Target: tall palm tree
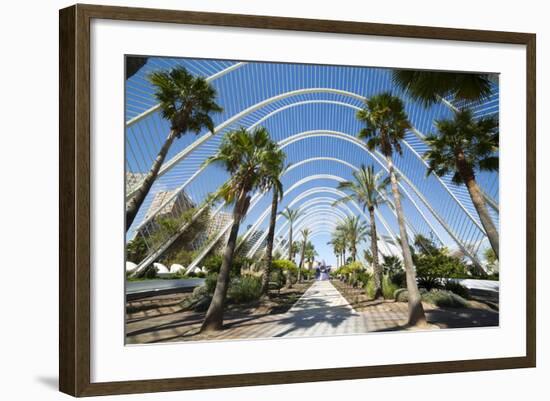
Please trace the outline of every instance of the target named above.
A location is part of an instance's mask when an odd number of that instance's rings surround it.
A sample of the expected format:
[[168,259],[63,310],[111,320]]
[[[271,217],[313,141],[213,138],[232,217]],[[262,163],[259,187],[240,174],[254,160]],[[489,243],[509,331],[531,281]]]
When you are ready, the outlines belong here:
[[285,218],[286,218],[289,224],[289,235],[288,244],[289,254],[288,259],[293,262],[293,227],[294,223],[304,212],[300,209],[291,209],[287,206],[280,214]]
[[215,196],[224,200],[229,204],[234,204],[232,225],[225,249],[213,296],[200,331],[222,330],[224,305],[230,278],[230,272],[233,260],[240,224],[248,210],[252,190],[265,191],[273,185],[273,172],[282,171],[285,155],[271,138],[268,132],[265,128],[260,127],[251,132],[243,128],[227,133],[222,142],[216,154],[206,160],[205,165],[218,164],[225,168],[230,176],[229,180],[221,186]]
[[180,66],[167,71],[154,72],[149,76],[149,80],[156,88],[155,96],[160,104],[161,115],[170,122],[170,130],[149,171],[135,193],[127,203],[126,210],[126,231],[130,227],[138,211],[156,178],[170,148],[173,142],[189,131],[200,133],[203,128],[207,128],[211,133],[215,130],[210,114],[222,112],[222,108],[215,102],[216,91],[203,77],[194,77],[184,68]]
[[375,294],[375,298],[382,298],[382,269],[380,265],[378,255],[377,232],[375,218],[375,210],[378,206],[386,201],[386,189],[389,184],[389,177],[382,179],[383,171],[375,174],[373,165],[366,167],[362,164],[358,171],[353,173],[354,181],[347,181],[339,183],[338,188],[349,193],[334,203],[348,202],[354,201],[362,205],[363,211],[368,210],[370,219],[370,228],[371,248],[372,262],[374,274]]
[[315,247],[311,241],[308,241],[306,246],[305,253],[305,261],[312,263],[314,260],[315,256],[319,255],[315,249]]
[[359,217],[355,216],[347,216],[342,223],[337,226],[337,230],[341,231],[346,239],[347,246],[350,251],[352,261],[356,262],[357,254],[357,247],[361,242],[365,240],[367,233],[367,228],[364,222],[360,221]]
[[262,295],[266,295],[269,287],[269,279],[272,267],[273,253],[274,238],[276,223],[276,219],[278,211],[278,204],[283,195],[283,187],[280,178],[282,171],[278,172],[274,172],[272,178],[272,200],[270,218],[270,222],[268,232],[266,239],[266,244],[265,265],[262,274],[262,282],[261,291]]
[[301,282],[301,272],[303,265],[307,246],[309,237],[311,233],[311,230],[307,228],[303,228],[300,232],[302,235],[302,244],[301,251],[300,260],[298,268],[298,282]]
[[437,102],[442,98],[449,96],[453,96],[456,100],[474,101],[478,101],[488,97],[491,93],[491,77],[489,74],[467,73],[409,70],[394,70],[392,74],[393,82],[399,87],[408,93],[410,97],[421,102],[424,106],[428,106]]
[[416,279],[416,273],[414,267],[405,224],[405,220],[398,185],[397,178],[393,162],[393,152],[402,153],[401,142],[410,126],[403,104],[400,98],[392,96],[391,93],[383,93],[374,96],[365,101],[365,107],[357,112],[357,119],[366,125],[357,136],[362,139],[366,140],[366,146],[371,150],[378,149],[386,159],[398,222],[400,233],[400,239],[404,262],[409,300],[408,305],[408,324],[413,325],[422,325],[426,323],[425,313],[421,302],[421,298]]
[[488,211],[484,196],[476,181],[476,171],[498,171],[499,165],[498,149],[499,139],[499,127],[498,120],[493,117],[485,117],[475,120],[470,109],[456,111],[453,119],[436,121],[437,134],[427,136],[426,141],[430,148],[424,155],[429,165],[427,173],[432,173],[440,177],[449,174],[453,174],[452,181],[458,185],[463,184],[465,185],[487,235],[492,248],[498,259],[499,251],[499,236],[495,225]]
[[337,263],[337,268],[344,264],[343,262],[342,264],[342,256],[343,250],[345,246],[343,239],[341,235],[338,231],[333,231],[332,235],[331,236],[331,240],[327,242],[328,245],[332,245],[334,254],[336,255]]

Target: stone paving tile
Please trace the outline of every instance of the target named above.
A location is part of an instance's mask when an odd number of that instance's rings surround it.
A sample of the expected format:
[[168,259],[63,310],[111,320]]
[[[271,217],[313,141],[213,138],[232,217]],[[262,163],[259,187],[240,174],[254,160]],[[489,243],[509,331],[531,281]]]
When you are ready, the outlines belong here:
[[303,295],[289,311],[284,314],[259,322],[254,322],[259,326],[254,331],[245,333],[256,337],[319,336],[358,333],[363,333],[367,331],[367,324],[363,315],[354,311],[346,300],[329,281],[316,281]]
[[[326,336],[363,333],[397,328],[406,322],[407,314],[407,305],[402,303],[397,312],[383,303],[371,306],[367,311],[356,312],[330,281],[316,281],[286,313],[269,315],[235,317],[225,321],[225,330],[206,336],[195,336],[200,326],[200,319],[183,314],[163,315],[147,318],[147,322],[141,322],[138,316],[133,316],[135,321],[129,325],[131,335],[129,341],[133,343],[163,342],[189,340],[216,340],[262,338]],[[168,307],[166,311],[171,311]]]

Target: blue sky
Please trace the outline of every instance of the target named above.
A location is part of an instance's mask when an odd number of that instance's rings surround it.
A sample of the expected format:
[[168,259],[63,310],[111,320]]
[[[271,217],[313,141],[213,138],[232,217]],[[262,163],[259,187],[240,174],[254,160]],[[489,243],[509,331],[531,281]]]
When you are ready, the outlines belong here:
[[[378,172],[383,167],[360,146],[338,137],[324,135],[329,131],[355,137],[362,125],[355,118],[356,108],[362,105],[360,100],[340,94],[316,92],[287,97],[260,108],[239,120],[206,142],[173,169],[157,180],[136,219],[134,227],[143,219],[155,192],[177,188],[196,172],[206,158],[215,152],[225,131],[243,126],[247,127],[268,116],[262,124],[277,142],[304,132],[317,131],[318,136],[297,141],[285,147],[288,162],[294,164],[303,160],[322,157],[340,159],[354,166],[373,164]],[[218,102],[224,109],[223,113],[213,116],[216,125],[266,99],[291,91],[310,88],[325,88],[341,90],[368,97],[383,91],[390,91],[404,100],[409,118],[415,128],[423,134],[434,132],[433,121],[450,117],[453,113],[443,102],[426,109],[396,89],[392,83],[390,70],[380,68],[247,62],[212,82],[218,93]],[[395,163],[418,189],[434,210],[464,242],[478,242],[482,235],[468,214],[476,221],[477,217],[466,190],[451,183],[448,177],[442,179],[452,194],[433,176],[426,177],[424,166],[417,156],[425,152],[426,146],[413,132],[407,133],[403,156],[395,156]],[[147,76],[150,72],[182,65],[194,74],[208,77],[236,64],[236,61],[157,58],[150,58],[145,66],[126,82],[126,121],[130,120],[156,104]],[[155,155],[168,132],[169,125],[157,112],[126,128],[126,159],[127,171],[144,172],[148,170]],[[428,236],[433,228],[445,245],[456,249],[455,243],[410,186],[401,181],[412,197],[403,200],[405,212],[414,230]],[[286,189],[295,183],[317,175],[328,175],[349,180],[353,170],[344,164],[327,160],[307,162],[289,173],[282,179]],[[318,230],[313,240],[320,257],[332,264],[335,260],[331,248],[327,245],[332,227],[329,201],[308,224]],[[209,167],[186,188],[186,193],[198,203],[227,179],[226,173],[217,167]],[[281,209],[307,190],[324,187],[335,188],[338,182],[327,177],[308,181],[292,192],[282,201]],[[498,203],[498,174],[478,174],[478,180],[483,189]],[[498,86],[494,84],[494,94],[483,104],[475,107],[476,116],[498,114]],[[247,226],[256,222],[263,211],[269,207],[271,197],[268,193],[249,213],[241,228],[243,234]],[[168,156],[167,161],[198,138],[195,134],[187,134],[173,144]],[[394,214],[384,205],[379,211],[393,231],[398,232]],[[303,199],[298,205],[318,197],[338,197],[334,194],[319,192]],[[266,218],[259,227],[264,230],[268,223]],[[377,221],[381,234],[386,234],[381,223]],[[493,216],[498,224],[498,215],[494,212]],[[463,208],[456,203],[454,198],[458,199]]]

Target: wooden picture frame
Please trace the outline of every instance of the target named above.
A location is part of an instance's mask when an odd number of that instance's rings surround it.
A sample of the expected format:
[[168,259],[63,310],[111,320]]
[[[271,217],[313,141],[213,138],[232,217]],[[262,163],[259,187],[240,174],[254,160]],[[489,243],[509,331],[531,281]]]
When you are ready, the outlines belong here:
[[[62,392],[75,396],[87,396],[275,384],[351,379],[534,367],[536,362],[536,275],[535,271],[536,231],[536,167],[535,162],[536,138],[535,127],[536,113],[535,86],[536,62],[535,58],[536,40],[535,34],[336,21],[196,12],[86,5],[76,5],[60,11],[59,23],[60,29],[60,115],[60,190],[59,197],[60,225],[59,248],[60,256],[59,307],[60,311],[59,342],[59,387]],[[527,98],[527,162],[526,271],[526,356],[518,357],[374,366],[212,376],[92,383],[90,379],[90,209],[90,20],[99,19],[205,25],[216,26],[367,35],[524,45],[526,49]]]

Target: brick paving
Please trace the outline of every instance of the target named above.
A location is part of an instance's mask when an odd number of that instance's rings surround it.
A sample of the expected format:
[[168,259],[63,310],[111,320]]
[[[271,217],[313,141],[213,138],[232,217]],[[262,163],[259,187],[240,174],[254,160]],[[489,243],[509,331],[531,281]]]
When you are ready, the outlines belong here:
[[175,305],[166,306],[160,314],[147,311],[140,318],[136,316],[128,321],[127,327],[128,343],[145,343],[196,340],[217,340],[255,338],[328,336],[348,334],[357,334],[369,332],[403,329],[407,319],[407,304],[384,301],[373,301],[368,308],[360,312],[355,311],[330,281],[316,281],[286,313],[276,314],[247,314],[246,312],[226,318],[223,331],[207,334],[198,334],[203,315],[192,311],[178,311]]
[[[312,336],[324,336],[357,333],[363,333],[369,330],[364,316],[354,311],[347,301],[329,281],[316,281],[304,294],[289,311],[283,314],[274,316],[259,322],[255,321],[244,323],[240,329],[249,338]],[[228,333],[229,337],[234,333]]]

